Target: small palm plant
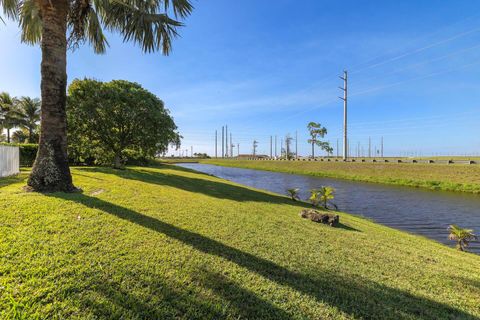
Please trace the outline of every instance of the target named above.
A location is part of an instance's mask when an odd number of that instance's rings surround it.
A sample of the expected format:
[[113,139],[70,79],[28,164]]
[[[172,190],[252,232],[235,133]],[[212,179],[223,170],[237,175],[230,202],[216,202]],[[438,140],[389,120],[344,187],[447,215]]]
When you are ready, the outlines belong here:
[[320,193],[320,189],[311,189],[310,192],[310,196],[308,199],[313,206],[316,207],[319,205],[320,199],[319,200]]
[[293,201],[298,201],[299,199],[298,193],[300,189],[298,188],[290,188],[292,189],[287,189],[287,192],[289,196],[290,196]]
[[[320,201],[322,205],[325,209],[328,209],[328,203],[332,200],[334,199],[334,195],[335,189],[332,187],[327,187],[323,186],[319,189],[320,193]],[[332,204],[332,205],[336,207],[336,206]]]
[[333,187],[323,186],[318,189],[311,189],[310,192],[311,194],[309,199],[308,199],[312,204],[313,206],[317,207],[321,205],[323,208],[328,209],[329,204],[335,208],[333,209],[337,209],[337,206],[330,201],[334,199],[334,194],[335,190]]
[[464,229],[460,227],[457,225],[450,225],[448,229],[450,233],[448,237],[449,239],[457,242],[456,247],[457,249],[461,251],[465,251],[465,249],[468,245],[470,241],[477,239],[477,236],[474,234],[472,229]]

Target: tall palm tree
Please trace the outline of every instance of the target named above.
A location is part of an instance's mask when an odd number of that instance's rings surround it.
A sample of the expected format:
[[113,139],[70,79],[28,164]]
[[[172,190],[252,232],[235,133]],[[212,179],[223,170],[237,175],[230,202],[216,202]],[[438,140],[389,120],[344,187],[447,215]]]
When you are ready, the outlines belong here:
[[11,97],[7,92],[2,92],[0,95],[0,128],[6,129],[7,133],[7,143],[11,143],[11,137],[10,130],[18,124],[18,115],[16,106],[17,102],[15,98]]
[[42,53],[41,72],[41,89],[42,111],[39,150],[28,181],[30,187],[38,191],[75,191],[67,160],[66,117],[66,87],[67,83],[66,64],[67,47],[74,48],[85,42],[90,43],[96,53],[104,53],[108,44],[103,30],[116,31],[123,35],[124,41],[132,41],[140,46],[145,53],[161,50],[166,56],[171,50],[171,41],[178,35],[177,31],[183,24],[178,19],[185,19],[193,10],[190,0],[152,0],[148,1],[138,0],[0,0],[0,4],[6,17],[18,21],[22,31],[21,40],[29,44],[40,44]]
[[314,148],[315,146],[316,145],[322,149],[330,153],[332,152],[332,148],[330,146],[328,142],[323,141],[319,140],[319,138],[323,138],[327,133],[327,129],[320,124],[320,123],[319,123],[312,122],[308,123],[307,128],[311,137],[312,138],[308,139],[308,143],[310,143],[312,147],[312,158],[315,158]]
[[40,114],[41,102],[38,98],[33,99],[29,97],[23,97],[18,100],[18,110],[19,116],[18,125],[22,128],[28,130],[28,143],[35,143],[33,136],[34,136],[34,130],[38,127],[38,123],[40,119]]

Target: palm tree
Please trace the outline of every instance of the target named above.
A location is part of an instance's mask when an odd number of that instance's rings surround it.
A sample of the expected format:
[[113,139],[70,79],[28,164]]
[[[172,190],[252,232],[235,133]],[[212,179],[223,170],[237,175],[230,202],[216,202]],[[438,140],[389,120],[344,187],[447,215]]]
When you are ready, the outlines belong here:
[[16,143],[24,143],[28,142],[28,133],[25,129],[21,129],[14,132],[13,131],[12,137],[12,141]]
[[299,198],[298,194],[300,189],[298,188],[290,188],[292,189],[287,189],[287,192],[289,196],[290,196],[293,201],[298,201],[299,199]]
[[307,126],[307,128],[311,137],[312,138],[308,139],[308,143],[310,143],[312,147],[312,158],[315,158],[314,153],[314,149],[315,145],[328,152],[330,154],[333,150],[330,146],[328,142],[325,142],[318,139],[323,137],[327,134],[327,130],[324,126],[323,128],[320,123],[310,122]]
[[456,248],[461,251],[464,251],[467,246],[468,246],[469,242],[477,238],[478,237],[474,234],[472,229],[464,229],[460,227],[457,225],[450,225],[448,229],[450,231],[449,238],[450,240],[457,241]]
[[18,125],[22,128],[28,130],[28,142],[32,143],[36,142],[34,138],[34,130],[38,127],[38,123],[40,119],[40,113],[41,103],[39,99],[33,99],[29,97],[23,97],[18,100],[18,108],[19,118]]
[[334,195],[335,189],[332,187],[328,187],[322,186],[319,190],[320,202],[321,202],[323,207],[326,209],[328,208],[328,203],[332,200],[334,199]]
[[16,99],[12,97],[6,92],[2,92],[0,95],[0,127],[6,129],[7,133],[7,143],[11,143],[11,137],[10,133],[11,129],[17,125],[18,121],[18,115],[16,105]]
[[5,16],[19,22],[21,29],[21,41],[30,44],[40,44],[42,53],[41,72],[41,89],[42,111],[39,150],[27,184],[33,189],[39,191],[75,191],[67,160],[66,117],[66,87],[67,83],[66,64],[67,47],[74,48],[85,42],[90,43],[96,53],[104,53],[108,44],[103,30],[116,31],[123,35],[124,41],[131,41],[140,46],[144,52],[152,52],[160,50],[167,56],[171,50],[171,42],[178,34],[178,28],[184,25],[180,20],[185,18],[194,10],[189,0],[154,0],[148,1],[131,0],[0,0],[0,5]]
[[334,199],[334,195],[335,189],[332,187],[324,186],[319,187],[321,188],[315,189],[311,189],[310,192],[311,194],[308,200],[311,202],[314,207],[319,207],[321,204],[324,209],[328,209],[328,205],[329,203],[336,209],[338,209],[336,205],[330,202],[330,201]]

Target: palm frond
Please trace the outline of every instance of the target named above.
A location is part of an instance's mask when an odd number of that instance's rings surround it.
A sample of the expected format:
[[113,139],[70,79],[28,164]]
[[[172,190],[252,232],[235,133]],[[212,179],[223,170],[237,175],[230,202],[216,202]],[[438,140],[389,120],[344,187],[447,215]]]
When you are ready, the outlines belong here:
[[19,9],[19,1],[17,0],[0,0],[0,7],[2,7],[3,14],[8,18],[11,19],[16,20],[18,19]]
[[[144,52],[150,52],[162,50],[163,54],[168,55],[171,50],[171,43],[172,39],[178,36],[177,28],[184,24],[169,17],[167,13],[157,13],[159,1],[153,1],[149,2],[130,0],[113,0],[109,2],[102,1],[103,6],[101,9],[102,19],[106,27],[112,31],[119,31],[123,36],[125,41],[132,41],[140,46]],[[190,3],[187,1],[181,1],[184,2]]]
[[171,4],[174,14],[176,17],[185,18],[189,15],[190,15],[193,10],[193,6],[190,2],[189,0],[168,0],[164,1],[164,9],[167,13]]
[[103,32],[101,24],[98,15],[93,9],[89,11],[88,19],[87,36],[94,49],[95,53],[103,53],[106,51],[106,47],[109,45],[107,40]]
[[39,8],[34,0],[26,0],[22,2],[20,10],[20,26],[22,31],[21,38],[22,42],[32,45],[40,42],[42,35],[42,25]]

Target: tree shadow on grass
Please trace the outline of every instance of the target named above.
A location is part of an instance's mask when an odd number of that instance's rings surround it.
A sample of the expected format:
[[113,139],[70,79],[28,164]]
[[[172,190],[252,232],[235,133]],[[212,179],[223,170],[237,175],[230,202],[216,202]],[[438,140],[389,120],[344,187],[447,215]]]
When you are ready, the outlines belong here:
[[82,295],[79,301],[83,309],[93,313],[96,319],[176,319],[180,318],[189,319],[220,319],[223,315],[221,311],[215,308],[207,301],[203,300],[199,297],[192,294],[186,290],[182,291],[172,288],[165,280],[158,277],[148,280],[139,278],[139,276],[127,271],[123,271],[128,278],[132,279],[139,284],[141,288],[131,286],[119,283],[99,273],[93,273],[88,275],[89,287],[82,291]]
[[[376,319],[477,319],[474,316],[448,305],[418,296],[365,279],[356,277],[345,277],[330,270],[319,270],[312,274],[306,274],[289,270],[268,260],[230,246],[192,231],[185,230],[155,218],[109,202],[82,194],[74,194],[54,193],[49,196],[76,202],[90,208],[98,209],[122,219],[167,236],[200,251],[232,262],[271,281],[283,286],[287,286],[317,301],[328,304],[353,317]],[[243,294],[227,296],[235,304],[243,303],[237,300]],[[258,308],[263,307],[260,301]],[[254,311],[250,311],[254,317]]]
[[25,173],[20,173],[20,174],[12,176],[6,177],[1,177],[0,180],[0,188],[6,187],[13,184],[18,183],[19,183],[25,180],[27,176]]
[[[88,172],[100,172],[106,174],[112,174],[124,179],[134,180],[156,185],[167,186],[187,191],[206,195],[217,198],[243,202],[248,201],[261,202],[277,204],[284,204],[302,207],[302,208],[309,207],[305,203],[292,201],[287,197],[260,192],[244,187],[239,186],[224,182],[185,176],[176,174],[171,174],[164,172],[152,171],[141,169],[128,168],[124,170],[114,170],[107,168],[96,167],[94,168],[78,168],[77,170]],[[188,169],[169,165],[168,169],[173,170],[184,171],[198,174],[198,172]]]

